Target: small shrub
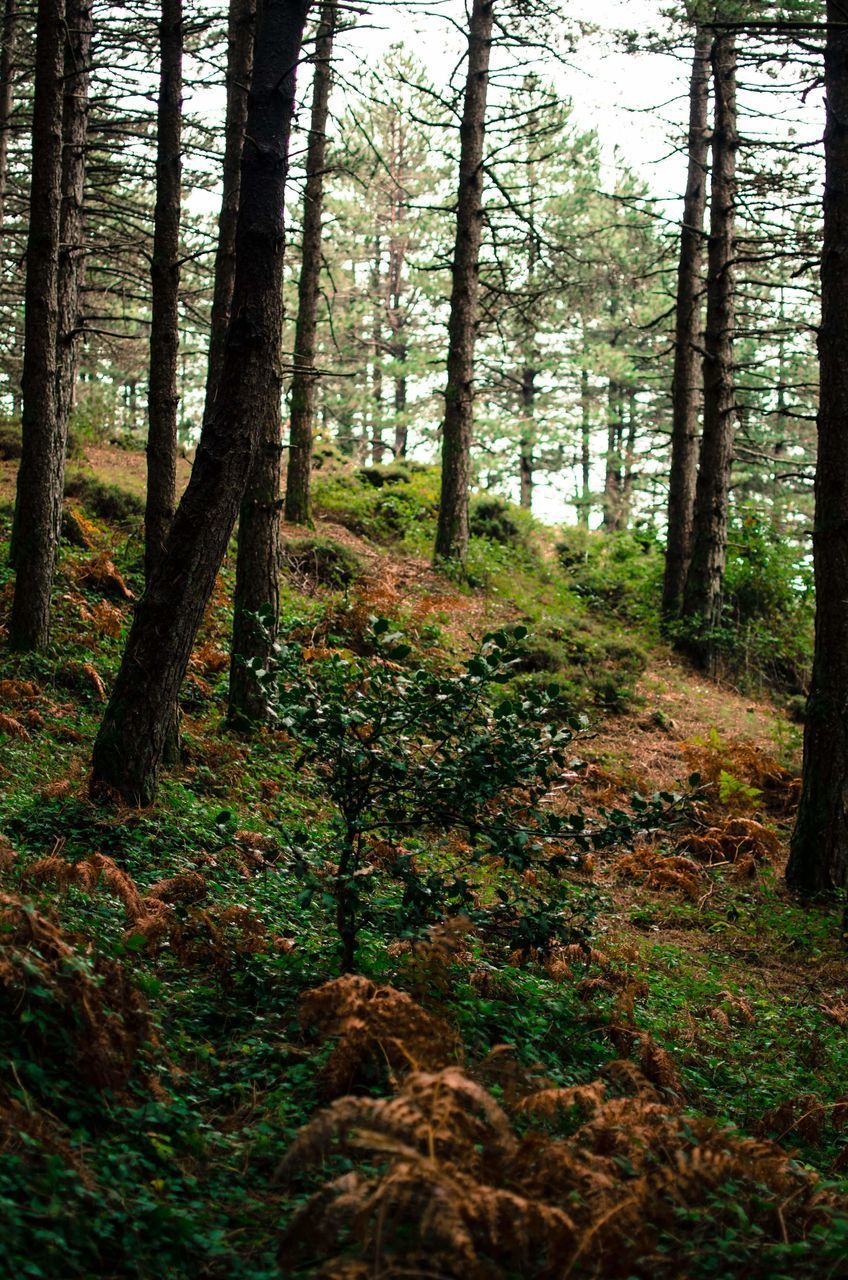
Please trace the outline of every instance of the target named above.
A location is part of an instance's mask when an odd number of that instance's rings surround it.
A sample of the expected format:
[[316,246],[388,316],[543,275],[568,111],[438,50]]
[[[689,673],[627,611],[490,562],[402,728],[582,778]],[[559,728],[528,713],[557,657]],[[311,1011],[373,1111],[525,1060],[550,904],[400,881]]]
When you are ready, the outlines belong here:
[[565,529],[557,546],[557,554],[571,589],[592,607],[612,612],[618,617],[631,622],[654,622],[658,616],[663,564],[661,548],[654,530],[650,527],[614,534],[588,531],[582,528]]
[[65,477],[65,496],[77,499],[89,513],[112,524],[127,526],[134,526],[144,519],[145,506],[143,497],[115,485],[107,484],[84,472],[74,472]]
[[9,421],[0,423],[0,460],[14,461],[20,459],[22,450],[21,424]]
[[501,497],[492,495],[476,495],[471,500],[469,514],[469,529],[471,536],[486,538],[507,547],[518,547],[527,540],[517,518],[518,510],[510,503]]
[[364,576],[364,569],[359,556],[350,548],[328,538],[315,537],[287,541],[284,546],[284,563],[292,575],[308,583],[336,588],[344,588]]

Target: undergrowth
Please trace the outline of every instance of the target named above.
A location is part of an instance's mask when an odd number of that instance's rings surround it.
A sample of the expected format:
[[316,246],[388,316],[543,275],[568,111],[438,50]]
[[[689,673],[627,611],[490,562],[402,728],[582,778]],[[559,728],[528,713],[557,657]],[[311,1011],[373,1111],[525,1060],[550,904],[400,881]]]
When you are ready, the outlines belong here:
[[[490,687],[492,717],[501,699],[545,709],[541,722],[577,735],[538,793],[515,801],[560,818],[562,897],[552,894],[535,855],[506,868],[505,849],[485,845],[468,878],[473,898],[446,911],[442,886],[472,843],[467,829],[380,827],[365,842],[355,975],[337,976],[338,819],[329,766],[289,700],[289,721],[246,737],[224,729],[234,558],[225,563],[181,692],[183,758],[150,811],[99,809],[86,794],[89,750],[142,582],[140,544],[120,511],[80,491],[60,559],[51,648],[35,658],[2,653],[0,720],[0,1276],[78,1280],[265,1280],[284,1275],[388,1278],[423,1271],[450,1276],[810,1277],[842,1274],[846,1249],[846,965],[833,909],[802,910],[781,888],[782,857],[796,792],[790,751],[711,731],[682,743],[666,731],[683,775],[697,773],[684,822],[654,822],[674,797],[631,797],[638,743],[619,769],[581,762],[601,724],[634,725],[639,675],[656,660],[656,628],[646,607],[656,584],[656,545],[646,534],[563,567],[533,523],[503,505],[478,513],[471,565],[486,590],[433,577],[409,558],[430,551],[433,474],[413,468],[357,479],[328,464],[318,499],[335,521],[367,532],[348,581],[296,564],[282,583],[283,636],[327,708],[326,669],[345,664],[340,690],[374,681],[363,737],[385,692],[423,672],[433,694],[467,671],[483,632],[528,630],[509,655],[510,681]],[[502,891],[545,903],[538,929],[520,938],[501,928]],[[0,627],[8,614],[10,573],[0,548]]]

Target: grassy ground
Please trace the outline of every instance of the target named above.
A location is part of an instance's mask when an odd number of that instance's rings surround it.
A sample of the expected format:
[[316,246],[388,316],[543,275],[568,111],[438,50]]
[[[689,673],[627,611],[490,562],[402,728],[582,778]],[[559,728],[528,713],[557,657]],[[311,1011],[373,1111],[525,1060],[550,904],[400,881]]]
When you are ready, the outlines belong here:
[[[28,1277],[263,1277],[307,1273],[310,1265],[278,1257],[282,1228],[312,1183],[290,1189],[273,1177],[298,1128],[326,1101],[329,1045],[298,1017],[301,994],[335,976],[337,943],[330,899],[302,892],[304,859],[321,875],[332,819],[319,774],[282,730],[242,737],[223,728],[233,558],[225,564],[182,691],[184,754],[150,811],[112,810],[93,805],[85,790],[90,747],[142,578],[138,527],[109,524],[88,507],[90,546],[62,549],[51,651],[33,658],[2,654],[0,690],[0,1033],[0,1275]],[[520,684],[561,683],[570,714],[586,718],[552,802],[565,814],[627,811],[631,794],[696,789],[685,826],[626,837],[586,859],[572,883],[591,916],[591,937],[573,953],[507,952],[471,935],[422,954],[392,932],[392,893],[361,939],[361,973],[406,991],[460,1034],[456,1055],[502,1099],[508,1085],[482,1065],[509,1057],[515,1073],[560,1089],[592,1081],[621,1055],[665,1063],[652,1082],[673,1105],[775,1141],[838,1188],[846,1162],[844,1123],[848,1052],[845,950],[836,906],[804,909],[785,893],[781,876],[796,787],[799,733],[769,702],[710,684],[679,663],[659,640],[647,608],[653,561],[638,551],[587,590],[578,567],[561,566],[545,535],[520,523],[511,546],[479,534],[471,549],[476,588],[435,576],[427,563],[432,480],[421,473],[393,488],[334,473],[319,484],[319,539],[345,548],[352,580],[342,588],[320,584],[303,557],[292,563],[283,594],[283,621],[298,620],[318,644],[350,644],[369,615],[389,616],[440,664],[451,664],[491,627],[520,621],[531,629]],[[740,1221],[675,1273],[642,1262],[621,1275],[846,1275],[834,1252],[843,1231],[837,1214],[826,1229],[754,1263],[755,1238]],[[358,1094],[379,1096],[396,1085],[379,1056],[352,1081]],[[126,484],[127,460],[96,456],[95,475],[111,484]],[[11,572],[1,568],[2,609],[10,600]],[[0,507],[0,537],[9,536],[9,506]]]

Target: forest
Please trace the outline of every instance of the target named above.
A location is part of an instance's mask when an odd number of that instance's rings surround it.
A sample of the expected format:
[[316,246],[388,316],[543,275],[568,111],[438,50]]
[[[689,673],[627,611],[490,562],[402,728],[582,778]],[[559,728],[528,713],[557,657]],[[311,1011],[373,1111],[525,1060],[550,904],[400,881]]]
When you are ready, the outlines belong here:
[[848,1280],[848,0],[108,0],[0,0],[0,1280]]

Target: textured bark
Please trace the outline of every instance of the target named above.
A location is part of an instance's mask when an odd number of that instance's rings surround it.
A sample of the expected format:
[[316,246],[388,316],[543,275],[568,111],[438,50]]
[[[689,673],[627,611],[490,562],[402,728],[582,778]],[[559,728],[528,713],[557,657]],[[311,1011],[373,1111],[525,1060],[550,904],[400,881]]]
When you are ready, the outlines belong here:
[[248,94],[253,61],[256,13],[256,0],[230,0],[228,28],[227,97],[225,128],[225,145],[222,176],[223,184],[215,265],[206,392],[206,403],[211,403],[217,392],[231,307],[235,266],[235,243],[239,204],[241,162],[247,114]]
[[578,507],[578,522],[582,527],[589,528],[591,501],[591,402],[588,370],[584,367],[581,371],[581,491]]
[[435,551],[436,560],[464,562],[468,550],[470,461],[473,426],[474,356],[479,290],[479,258],[483,220],[483,163],[486,109],[494,13],[492,0],[473,0],[469,31],[469,53],[462,122],[460,128],[460,166],[450,314],[445,415],[443,425],[441,491]]
[[[396,419],[394,442],[394,456],[396,461],[402,460],[406,457],[408,444],[408,425],[406,419],[407,395],[407,381],[405,375],[401,374],[395,377],[394,403]],[[405,344],[397,344],[393,351],[394,359],[400,363],[404,363],[407,357],[407,348]]]
[[65,0],[40,0],[37,18],[32,140],[32,168],[27,255],[23,376],[22,453],[18,476],[13,538],[14,565],[17,572],[9,632],[11,647],[23,650],[44,648],[49,635],[51,593],[60,528],[64,464],[64,443],[58,432],[56,395],[58,314],[58,275],[61,199],[63,88],[65,35]]
[[623,481],[622,470],[623,423],[622,418],[622,387],[611,378],[608,385],[608,419],[607,442],[603,504],[603,529],[613,532],[621,528],[621,510]]
[[535,441],[535,429],[534,416],[537,370],[529,365],[522,369],[521,396],[523,422],[519,456],[520,505],[527,510],[531,510],[534,484],[535,459],[534,455]]
[[700,30],[696,37],[690,85],[690,105],[688,143],[688,170],[681,231],[677,283],[674,368],[672,386],[671,462],[668,505],[668,527],[662,601],[663,613],[669,618],[679,610],[690,558],[698,457],[698,423],[701,386],[700,367],[702,291],[703,229],[706,201],[709,142],[708,117],[711,35]]
[[315,373],[317,316],[322,256],[322,221],[327,125],[332,76],[331,64],[336,13],[334,4],[324,4],[316,41],[310,125],[307,148],[303,224],[302,263],[298,289],[298,304],[294,348],[294,370],[291,387],[289,446],[286,477],[285,510],[286,520],[298,524],[311,524],[310,490],[315,409]]
[[183,37],[182,0],[162,0],[160,27],[160,74],[157,125],[156,195],[151,273],[151,314],[148,407],[147,490],[145,514],[145,570],[148,580],[161,557],[176,505],[176,478],[178,391],[181,185],[182,86]]
[[2,52],[0,52],[0,229],[4,224],[5,205],[8,177],[8,149],[12,115],[14,102],[13,84],[19,25],[17,7],[17,0],[5,0],[2,24]]
[[93,27],[91,0],[67,0],[67,23],[68,35],[65,53],[65,72],[63,114],[63,132],[64,136],[58,272],[58,341],[57,364],[57,431],[61,439],[63,457],[66,451],[69,419],[74,402],[82,334],[81,305],[85,268],[84,196],[88,123],[88,100]]
[[840,2],[827,0],[828,29],[825,59],[826,95],[824,237],[821,269],[822,319],[818,339],[821,388],[818,427],[814,545],[816,616],[814,661],[804,738],[803,786],[787,871],[789,885],[808,893],[848,888],[848,434],[844,428],[848,411],[848,147],[848,35]]
[[734,37],[722,36],[714,42],[712,54],[715,96],[715,125],[713,135],[705,349],[703,364],[704,416],[695,501],[691,558],[685,584],[682,613],[692,626],[686,649],[702,669],[711,670],[715,658],[711,632],[720,624],[723,577],[726,559],[729,491],[736,416],[733,361],[735,264],[734,251],[737,134],[736,129],[736,50]]
[[158,565],[137,609],[121,665],[94,747],[92,782],[95,789],[113,790],[130,803],[148,804],[153,800],[171,715],[196,636],[233,528],[262,429],[278,402],[284,235],[283,205],[288,164],[288,144],[294,105],[295,71],[300,53],[308,0],[266,0],[259,16],[241,176],[241,194],[236,240],[236,265],[231,314],[217,396],[207,409],[191,479],[178,509]]

